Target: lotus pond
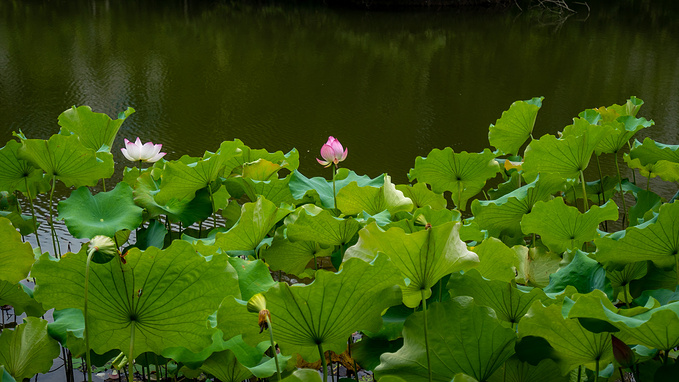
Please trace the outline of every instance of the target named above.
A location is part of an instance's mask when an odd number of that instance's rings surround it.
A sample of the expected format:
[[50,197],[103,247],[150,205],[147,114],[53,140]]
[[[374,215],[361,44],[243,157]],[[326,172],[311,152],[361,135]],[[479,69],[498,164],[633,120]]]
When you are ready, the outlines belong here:
[[[86,106],[74,107],[59,115],[60,130],[47,139],[32,139],[21,131],[0,150],[0,187],[3,191],[0,224],[0,303],[27,317],[16,326],[4,322],[0,340],[1,381],[20,381],[48,371],[57,357],[65,358],[67,372],[80,357],[89,374],[101,366],[143,378],[190,379],[296,381],[332,381],[334,365],[341,364],[349,375],[342,380],[360,380],[357,371],[370,371],[376,381],[605,381],[633,376],[638,380],[668,381],[679,372],[676,349],[679,344],[679,202],[664,199],[650,188],[649,178],[659,178],[675,189],[679,176],[679,146],[633,137],[655,123],[637,115],[644,101],[632,96],[625,104],[584,110],[556,135],[531,136],[543,98],[515,102],[489,127],[487,150],[474,152],[435,149],[414,161],[409,184],[394,184],[388,174],[373,178],[350,171],[351,155],[333,136],[321,148],[318,162],[327,167],[328,177],[307,177],[298,171],[299,153],[250,148],[238,140],[225,141],[198,157],[163,158],[159,147],[126,141],[124,156],[135,161],[123,169],[122,181],[112,185],[114,144],[119,128],[134,111],[130,107],[113,119]],[[23,239],[34,234],[38,224],[32,201],[40,195],[49,199],[48,222],[53,251],[45,252],[46,242],[33,247]],[[584,171],[612,155],[619,171],[586,182]],[[54,231],[63,224],[74,238],[89,241],[76,251],[64,248]],[[52,194],[58,184],[71,189],[69,198],[56,203]],[[621,177],[620,166],[633,170],[631,179]],[[40,317],[53,311],[53,323]]]

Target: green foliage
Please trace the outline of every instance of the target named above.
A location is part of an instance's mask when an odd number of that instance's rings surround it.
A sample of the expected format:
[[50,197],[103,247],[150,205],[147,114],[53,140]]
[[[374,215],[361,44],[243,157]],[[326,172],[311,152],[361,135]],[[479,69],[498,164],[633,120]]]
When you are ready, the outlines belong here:
[[34,256],[30,244],[22,242],[21,236],[12,225],[8,219],[0,217],[0,241],[2,244],[0,247],[0,269],[3,269],[0,273],[0,280],[4,280],[14,284],[18,283],[22,279],[28,276],[28,274],[34,261]]
[[498,149],[505,154],[518,154],[520,148],[531,135],[539,109],[541,108],[544,97],[535,97],[530,100],[514,102],[507,111],[503,112],[501,118],[497,120],[495,124],[490,124],[488,137],[490,144]]
[[34,317],[28,317],[23,324],[18,325],[15,330],[4,330],[0,335],[0,365],[4,366],[6,372],[17,381],[21,381],[25,378],[29,378],[38,373],[47,373],[51,368],[53,361],[60,353],[60,349],[58,343],[47,335],[47,321]]

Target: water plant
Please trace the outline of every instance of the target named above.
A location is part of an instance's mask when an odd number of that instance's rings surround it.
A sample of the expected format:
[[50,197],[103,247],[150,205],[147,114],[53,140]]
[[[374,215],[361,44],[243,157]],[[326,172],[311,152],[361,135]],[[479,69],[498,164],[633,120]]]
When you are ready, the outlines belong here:
[[[119,128],[134,110],[128,109],[114,119],[83,106],[69,109],[59,117],[60,131],[46,140],[30,139],[20,132],[0,150],[0,303],[29,316],[17,325],[3,321],[0,336],[0,373],[10,381],[48,371],[61,346],[65,360],[83,356],[89,381],[93,367],[112,361],[132,379],[136,374],[148,380],[152,368],[159,379],[205,375],[226,381],[273,378],[279,381],[329,381],[338,362],[358,380],[359,367],[370,372],[376,381],[521,381],[612,380],[626,370],[640,380],[660,380],[676,372],[679,319],[679,202],[671,195],[679,178],[679,146],[634,138],[638,131],[652,128],[653,121],[636,116],[644,102],[634,96],[624,104],[585,110],[556,135],[532,136],[544,98],[515,102],[489,127],[489,147],[478,153],[435,148],[425,157],[417,157],[408,175],[413,184],[394,184],[387,173],[373,178],[339,167],[349,151],[332,137],[322,146],[320,164],[333,169],[332,179],[307,177],[299,171],[299,153],[250,148],[240,140],[226,141],[196,157],[167,158],[154,143],[115,141]],[[150,165],[122,168],[122,180],[107,192],[104,182],[117,170],[110,152],[119,143],[126,159]],[[91,240],[77,251],[61,251],[55,227],[63,223],[73,238]],[[38,240],[39,221],[47,221],[53,241],[49,249]],[[603,174],[598,158],[610,154],[617,166],[614,174]],[[36,216],[32,203],[38,197],[49,199],[46,216]],[[58,179],[71,193],[55,207],[54,192]],[[654,176],[665,180],[663,195],[647,181]],[[37,318],[53,309],[53,323]],[[35,234],[34,245],[22,241],[22,236]],[[591,158],[597,158],[597,169],[588,169]],[[35,279],[35,290],[23,280]]]

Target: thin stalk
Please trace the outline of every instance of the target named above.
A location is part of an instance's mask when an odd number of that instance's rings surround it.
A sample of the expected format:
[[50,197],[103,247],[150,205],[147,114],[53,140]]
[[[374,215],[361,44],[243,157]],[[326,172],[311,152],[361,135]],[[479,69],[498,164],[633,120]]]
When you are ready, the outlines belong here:
[[348,341],[348,352],[349,356],[352,360],[354,368],[354,375],[356,382],[359,382],[358,373],[358,369],[356,363],[351,354],[351,345],[353,342],[353,337],[354,336],[350,335]]
[[649,176],[647,178],[647,185],[646,190],[650,192],[650,184],[651,174],[649,171]]
[[605,194],[603,182],[603,177],[600,164],[599,158],[598,154],[596,157],[596,161],[599,174],[600,178],[600,192],[601,192],[599,196],[599,204],[600,206],[603,202],[602,200],[605,196]]
[[629,285],[629,283],[626,283],[624,287],[624,301],[628,310],[630,307],[630,305],[628,300],[628,296],[630,296]]
[[599,371],[600,367],[599,360],[597,357],[595,365],[595,371],[594,382],[597,382],[599,379]]
[[675,268],[676,272],[677,284],[679,284],[679,253],[675,250],[674,254],[675,260]]
[[56,177],[54,174],[52,177],[52,185],[50,193],[49,202],[49,217],[50,215],[49,223],[51,230],[51,234],[52,238],[53,248],[58,259],[61,257],[61,253],[59,241],[55,230],[53,220],[54,220],[53,213],[53,196],[56,183]]
[[34,228],[34,231],[38,247],[41,247],[40,241],[38,233],[37,223],[35,213],[34,206],[31,195],[29,186],[28,185],[27,178],[24,178],[30,207],[32,215],[32,220]]
[[[616,151],[615,153],[615,161],[616,169],[618,177],[618,181],[621,194],[621,196],[623,207],[623,223],[622,227],[624,230],[625,226],[625,222],[627,222],[627,208],[621,181],[621,175],[618,162],[618,156]],[[649,176],[650,178],[650,173]]]
[[324,353],[323,348],[321,343],[317,344],[322,362],[323,374],[323,382],[327,382],[327,364]]
[[619,369],[620,377],[621,382],[624,382],[625,380],[623,372],[622,367],[617,368]]
[[281,372],[278,361],[273,332],[271,321],[267,313],[266,318],[266,319],[270,336],[271,347],[273,355],[275,362],[277,373],[277,378],[279,382],[281,381]]
[[211,211],[210,217],[212,217],[214,222],[214,226],[216,227],[216,222],[215,209],[214,199],[210,184],[209,183],[207,187],[208,189],[209,195],[211,203],[212,213]]
[[106,192],[106,186],[105,179],[102,178],[102,184],[103,192]]
[[587,196],[586,189],[586,185],[584,176],[584,172],[580,169],[581,181],[582,188],[583,194],[583,209],[584,207],[583,213],[586,213],[589,209]]
[[333,176],[332,180],[333,182],[333,195],[334,205],[334,209],[337,209],[336,192],[336,181],[337,165],[334,165],[333,170]]
[[581,376],[582,370],[582,366],[578,366],[578,370],[577,381],[580,382],[581,382]]
[[424,320],[424,329],[425,345],[427,358],[428,378],[429,382],[432,382],[432,378],[431,361],[430,357],[428,337],[427,308],[425,294],[425,290],[421,288],[421,294],[423,310]]
[[155,361],[156,377],[156,381],[160,381],[161,379],[161,369],[159,359],[157,354],[153,354],[155,355]]
[[88,256],[86,262],[85,284],[84,289],[84,309],[85,331],[86,353],[86,364],[88,381],[91,382],[93,381],[92,376],[92,372],[90,354],[90,345],[89,326],[88,303],[88,298],[89,280],[91,259],[96,251],[96,247],[93,247],[88,250]]
[[315,269],[317,272],[318,268],[317,260],[316,256],[316,252],[313,253],[314,259],[314,263]]
[[[135,321],[131,321],[130,343],[130,354],[128,358],[128,370],[129,370],[128,382],[132,382],[134,379],[134,373],[133,366],[134,360],[133,356],[134,346],[135,324]],[[132,378],[131,381],[129,378]]]

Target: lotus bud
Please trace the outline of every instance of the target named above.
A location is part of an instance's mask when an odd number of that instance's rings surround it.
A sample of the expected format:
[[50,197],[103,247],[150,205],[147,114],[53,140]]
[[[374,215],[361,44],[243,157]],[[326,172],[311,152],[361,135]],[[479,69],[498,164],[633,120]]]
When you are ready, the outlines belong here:
[[271,314],[266,308],[266,300],[264,296],[260,293],[251,297],[247,304],[247,310],[250,312],[259,314],[258,319],[258,324],[260,328],[260,334],[263,330],[268,329],[268,323],[271,319]]
[[632,349],[626,344],[615,336],[611,335],[612,342],[612,346],[613,354],[615,359],[621,367],[626,368],[631,368],[635,363],[635,355]]
[[110,261],[117,253],[118,255],[118,250],[114,240],[109,237],[101,235],[98,235],[91,239],[89,243],[89,251],[93,251],[92,261],[102,264]]

